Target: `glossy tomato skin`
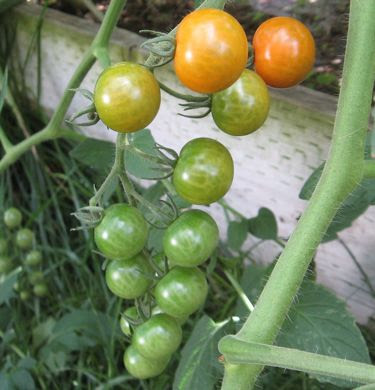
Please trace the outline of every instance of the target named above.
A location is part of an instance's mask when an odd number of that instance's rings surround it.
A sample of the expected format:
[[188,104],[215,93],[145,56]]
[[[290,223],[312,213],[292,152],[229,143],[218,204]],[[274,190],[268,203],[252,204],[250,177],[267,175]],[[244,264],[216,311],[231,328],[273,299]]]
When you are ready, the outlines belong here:
[[144,128],[151,123],[158,111],[160,106],[160,90],[158,82],[150,71],[146,68],[138,64],[126,62],[122,62],[106,68],[99,77],[95,87],[94,96],[94,104],[99,117],[107,127],[118,132],[124,133],[137,131]]
[[164,371],[167,366],[169,362],[169,357],[165,359],[161,359],[153,360],[145,358],[132,344],[126,350],[124,354],[124,365],[128,372],[134,377],[140,379],[146,379],[154,377],[160,375]]
[[312,68],[315,60],[315,44],[314,39],[311,33],[305,25],[296,19],[289,17],[274,17],[261,24],[256,31],[253,40],[253,46],[255,58],[254,66],[256,71],[268,85],[278,88],[285,88],[294,86],[303,81]]
[[128,308],[124,311],[124,315],[127,317],[122,316],[121,315],[120,322],[120,328],[124,335],[129,336],[130,336],[132,332],[132,328],[130,323],[129,322],[126,318],[126,317],[136,320],[139,318],[138,312],[136,307],[131,307],[129,308]]
[[143,295],[152,283],[151,277],[153,273],[153,270],[143,255],[139,254],[132,258],[125,260],[114,260],[109,263],[106,269],[105,277],[108,288],[110,289],[112,293],[124,299],[134,299]]
[[233,160],[228,150],[218,141],[208,138],[198,138],[190,141],[183,147],[173,173],[173,183],[178,194],[184,199],[193,204],[210,204],[222,198],[228,191],[233,181],[234,167]]
[[193,91],[204,93],[213,93],[228,87],[238,79],[246,65],[248,58],[248,44],[246,35],[243,29],[236,19],[224,11],[216,9],[203,9],[194,11],[185,17],[178,27],[176,35],[176,47],[174,61],[176,74],[182,83]]
[[199,210],[190,210],[185,212],[174,221],[166,230],[163,239],[163,249],[168,258],[173,264],[185,267],[193,267],[201,264],[207,260],[217,246],[219,238],[219,231],[216,223],[210,215],[203,211]]
[[176,351],[180,344],[182,339],[182,330],[176,319],[166,314],[161,313],[150,317],[147,321],[137,327],[134,333],[132,342],[135,348],[145,357],[153,360],[163,358],[167,358]]
[[[173,317],[181,327],[187,321],[188,317],[188,316],[185,317]],[[159,306],[156,306],[152,308],[151,314],[153,315],[162,314],[163,312]]]
[[268,115],[270,104],[269,93],[267,87],[262,78],[253,71],[246,69],[235,83],[228,88],[213,95],[211,108],[212,110],[212,116],[217,126],[223,131],[228,134],[236,136],[243,136],[253,132],[262,126]]
[[104,255],[111,259],[127,259],[131,258],[142,250],[146,243],[148,235],[148,226],[140,211],[134,207],[124,204],[114,204],[105,210],[104,217],[95,229],[94,233],[96,245]]
[[204,273],[197,268],[192,268],[178,267],[178,266],[174,268],[159,281],[154,290],[155,299],[157,304],[163,312],[173,317],[180,318],[186,317],[200,308],[203,304],[206,298],[208,290],[207,282]]
[[34,234],[31,230],[27,228],[23,228],[18,231],[16,235],[16,243],[18,247],[24,250],[31,248],[33,244],[34,238]]

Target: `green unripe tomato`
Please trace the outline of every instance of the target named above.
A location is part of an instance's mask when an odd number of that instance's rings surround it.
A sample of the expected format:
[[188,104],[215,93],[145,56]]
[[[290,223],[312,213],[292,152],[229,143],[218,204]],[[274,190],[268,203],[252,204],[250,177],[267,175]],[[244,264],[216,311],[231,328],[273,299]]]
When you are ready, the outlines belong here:
[[19,282],[17,281],[16,281],[13,286],[13,289],[17,292],[19,292],[21,287]]
[[212,95],[212,116],[217,126],[223,131],[231,135],[238,136],[243,136],[253,132],[263,125],[268,115],[270,104],[269,92],[265,83],[261,77],[253,71],[245,69],[239,79],[228,88]]
[[208,291],[208,285],[204,273],[197,268],[184,268],[178,266],[174,268],[159,281],[156,286],[154,292],[156,302],[163,312],[173,317],[186,317],[200,308],[203,304],[206,298]]
[[12,207],[12,208],[7,209],[4,214],[4,222],[7,227],[11,229],[13,229],[19,227],[22,221],[22,215],[20,211],[16,208]]
[[131,319],[137,320],[139,317],[138,312],[136,307],[129,307],[131,308],[127,308],[124,312],[124,316],[121,316],[120,321],[120,326],[121,330],[126,336],[130,336],[132,332],[132,327],[128,320],[125,318],[127,317]]
[[[184,317],[171,317],[174,318],[177,322],[178,324],[182,326],[184,324],[185,324],[188,318],[188,316]],[[156,306],[152,309],[151,314],[153,315],[162,314],[163,312],[160,308],[159,306]]]
[[0,239],[0,254],[4,254],[6,252],[8,247],[7,240],[4,239]]
[[148,319],[147,321],[137,327],[134,333],[132,342],[135,348],[145,357],[154,360],[162,358],[166,358],[176,351],[180,344],[182,339],[182,332],[181,327],[174,318],[165,314],[157,314]]
[[193,204],[198,204],[207,205],[217,201],[227,193],[233,181],[234,169],[234,165],[231,155],[225,146],[215,140],[208,138],[199,138],[189,141],[182,149],[173,172],[173,183],[178,194],[187,201]]
[[33,233],[30,229],[24,228],[18,231],[16,235],[16,242],[17,246],[24,250],[29,249],[33,246],[34,235]]
[[19,293],[19,296],[22,301],[26,301],[30,298],[30,294],[29,291],[25,290],[21,290]]
[[30,284],[35,285],[43,281],[43,272],[39,271],[33,271],[28,275],[28,279],[30,283]]
[[148,359],[142,355],[140,353],[133,345],[130,345],[125,352],[124,357],[124,365],[128,372],[134,377],[140,379],[146,379],[158,376],[164,371],[167,366],[169,362],[170,357],[167,358],[154,360]]
[[12,270],[13,264],[10,258],[6,256],[2,255],[0,257],[0,274],[3,273],[5,274]]
[[153,273],[153,270],[143,255],[140,254],[130,259],[124,260],[114,260],[109,263],[107,267],[105,276],[107,285],[112,293],[124,299],[134,299],[143,295],[152,283],[151,277]]
[[160,90],[159,85],[153,74],[145,67],[138,64],[126,62],[121,62],[105,69],[99,77],[95,87],[94,96],[95,107],[99,117],[103,122],[107,126],[115,131],[125,133],[137,131],[144,128],[151,123],[158,111],[160,106]]
[[141,251],[145,245],[148,237],[148,226],[142,214],[137,208],[124,204],[114,204],[105,210],[104,217],[94,231],[96,245],[104,255],[111,259],[130,259]]
[[163,249],[169,260],[174,264],[186,267],[193,267],[201,264],[207,260],[217,246],[219,239],[219,231],[216,223],[210,215],[203,211],[199,210],[190,210],[185,212],[174,221],[166,230],[163,239]]
[[48,293],[48,286],[44,283],[38,283],[33,287],[33,291],[34,295],[38,296],[39,297],[45,297]]
[[39,265],[42,261],[42,255],[40,251],[36,250],[33,250],[27,254],[25,261],[25,265],[33,267]]

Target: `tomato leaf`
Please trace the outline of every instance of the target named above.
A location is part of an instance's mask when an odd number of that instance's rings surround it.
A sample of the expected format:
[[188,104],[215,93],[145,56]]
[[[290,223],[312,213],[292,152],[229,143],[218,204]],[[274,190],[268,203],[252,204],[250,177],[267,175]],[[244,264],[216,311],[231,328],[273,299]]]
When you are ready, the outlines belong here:
[[[310,280],[305,279],[294,303],[290,310],[277,339],[276,345],[308,351],[366,363],[370,362],[367,346],[360,331],[356,325],[353,318],[346,309],[345,303],[324,287]],[[252,265],[246,268],[241,281],[241,285],[244,291],[249,297],[253,304],[255,304],[273,268],[273,264],[267,267]],[[353,388],[353,384],[336,379],[316,376],[316,379],[342,387],[349,387]],[[243,323],[249,312],[238,298],[236,313]]]
[[[349,195],[337,212],[323,239],[323,242],[327,242],[337,238],[337,233],[351,226],[354,220],[356,219],[366,211],[369,206],[375,204],[375,180],[369,179],[364,179],[356,189]],[[325,164],[321,164],[308,178],[300,192],[299,197],[304,200],[309,200],[319,180]]]
[[181,355],[181,359],[175,375],[173,386],[173,390],[184,390],[201,389],[210,390],[214,388],[216,382],[220,379],[222,367],[218,362],[218,358],[220,354],[217,348],[218,341],[228,330],[227,326],[231,324],[228,320],[220,323],[215,323],[212,319],[207,316],[203,316],[197,323],[182,351]]
[[277,238],[278,230],[276,218],[272,211],[266,208],[260,208],[257,216],[248,220],[248,229],[251,234],[258,238],[265,240],[276,240]]
[[246,239],[248,232],[248,221],[244,219],[240,220],[242,221],[231,221],[228,226],[227,233],[227,241],[230,248],[236,251],[240,250],[242,246]]
[[[278,345],[336,357],[371,364],[368,349],[364,339],[351,314],[347,311],[345,303],[324,287],[311,281],[305,281],[302,286],[297,299],[291,309],[276,343]],[[327,382],[342,387],[347,387],[351,388],[355,387],[353,383],[326,377],[312,376],[322,382]]]
[[115,148],[114,144],[110,142],[93,139],[88,138],[76,146],[70,153],[71,157],[72,157],[83,164],[90,167],[98,172],[102,175],[107,175],[109,172],[113,163],[115,154]]

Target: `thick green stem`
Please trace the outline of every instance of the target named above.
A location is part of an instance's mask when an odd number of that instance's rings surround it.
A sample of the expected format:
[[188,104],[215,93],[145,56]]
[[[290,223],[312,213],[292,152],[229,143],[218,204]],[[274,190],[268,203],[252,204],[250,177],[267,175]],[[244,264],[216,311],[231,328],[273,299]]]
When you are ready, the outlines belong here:
[[[238,334],[242,340],[270,344],[274,342],[302,281],[308,266],[323,236],[341,204],[363,177],[364,165],[364,144],[370,109],[375,73],[375,2],[371,0],[353,0],[351,4],[347,48],[345,58],[342,87],[340,93],[330,153],[321,178],[306,210],[297,225],[274,269],[253,311]],[[256,379],[263,367],[259,365],[246,366],[234,365],[227,363],[222,388],[226,390],[239,390],[253,388]]]
[[224,354],[226,360],[233,364],[259,364],[293,370],[306,372],[312,374],[326,376],[330,376],[356,383],[361,383],[366,384],[375,382],[375,367],[371,365],[325,355],[317,354],[299,350],[251,342],[246,342],[235,336],[226,336],[219,342],[219,351]]
[[98,57],[102,63],[108,64],[108,50],[107,50],[110,37],[115,27],[123,9],[126,4],[127,0],[112,0],[109,6],[100,28],[90,47],[83,56],[81,61],[70,80],[58,105],[47,126],[43,129],[17,144],[7,150],[0,162],[0,173],[16,161],[23,154],[33,147],[45,141],[64,136],[64,134],[61,130],[61,125],[68,109],[74,96],[74,92],[70,89],[75,89],[79,87],[84,78],[95,62]]

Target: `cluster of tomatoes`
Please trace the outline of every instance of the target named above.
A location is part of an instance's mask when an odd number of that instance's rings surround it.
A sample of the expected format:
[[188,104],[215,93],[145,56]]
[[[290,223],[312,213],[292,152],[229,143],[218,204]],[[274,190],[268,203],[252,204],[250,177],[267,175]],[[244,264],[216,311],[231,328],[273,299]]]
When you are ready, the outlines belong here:
[[[106,209],[103,217],[95,229],[95,241],[100,251],[110,260],[106,268],[106,282],[111,292],[124,299],[135,299],[137,304],[124,312],[120,322],[121,330],[133,339],[124,356],[124,363],[129,373],[138,378],[149,378],[160,374],[181,342],[182,335],[181,326],[188,316],[200,308],[205,300],[208,288],[205,275],[198,267],[208,259],[216,248],[219,238],[218,226],[206,212],[194,209],[184,212],[166,228],[163,240],[163,253],[151,257],[145,248],[148,235],[148,223],[137,208],[127,204],[115,204]],[[274,87],[291,87],[303,80],[313,65],[315,53],[314,41],[308,29],[294,18],[276,17],[264,22],[256,32],[253,41],[253,48],[255,71],[247,70],[249,46],[246,35],[240,24],[228,13],[215,9],[197,10],[186,16],[178,27],[175,40],[174,63],[176,74],[183,85],[196,92],[208,94],[213,119],[219,128],[228,134],[240,136],[253,132],[263,124],[269,112],[269,98],[267,85]],[[107,68],[100,76],[95,87],[94,102],[98,116],[108,128],[121,133],[130,133],[144,128],[156,117],[160,104],[160,90],[158,82],[151,71],[138,64],[123,62]],[[185,144],[174,164],[172,181],[178,195],[192,204],[208,205],[222,198],[230,188],[233,178],[234,167],[232,158],[227,148],[218,141],[208,138],[196,138]],[[151,309],[147,314],[139,303],[146,296]]]
[[205,275],[198,267],[208,259],[217,246],[219,233],[216,223],[206,212],[199,210],[190,210],[183,213],[167,228],[163,240],[163,253],[151,258],[145,249],[148,236],[148,225],[138,208],[125,204],[115,204],[106,209],[102,220],[95,228],[94,234],[97,247],[110,261],[106,268],[105,275],[107,285],[113,294],[123,299],[139,299],[147,293],[150,306],[149,312],[145,313],[141,306],[127,308],[120,321],[121,330],[129,337],[135,327],[131,345],[127,349],[124,356],[124,363],[129,373],[138,378],[143,379],[159,375],[164,369],[181,342],[182,336],[181,326],[190,314],[198,310],[205,301],[208,289]]
[[[32,291],[35,296],[40,297],[46,296],[48,292],[48,288],[43,276],[43,272],[39,268],[42,262],[42,255],[40,251],[33,248],[35,243],[34,234],[29,228],[21,228],[22,218],[21,212],[16,207],[11,207],[4,212],[3,220],[6,230],[3,236],[0,240],[0,274],[7,274],[21,263],[24,272],[20,275],[19,279],[26,279],[14,284],[14,290],[18,292],[21,300],[26,301],[30,296],[30,292],[27,287],[28,283],[32,286]],[[17,229],[15,235],[11,234]]]

